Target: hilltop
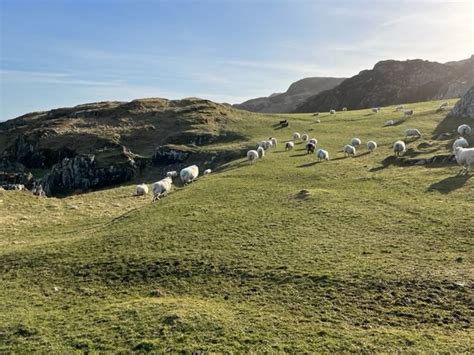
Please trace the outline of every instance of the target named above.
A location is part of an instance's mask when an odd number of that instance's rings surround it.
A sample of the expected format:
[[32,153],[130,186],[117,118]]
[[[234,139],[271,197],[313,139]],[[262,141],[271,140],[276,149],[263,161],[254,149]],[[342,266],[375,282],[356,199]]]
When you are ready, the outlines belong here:
[[264,97],[252,99],[239,104],[234,105],[235,108],[256,112],[273,113],[293,112],[296,108],[308,98],[321,92],[332,88],[341,83],[346,78],[320,77],[312,77],[299,80],[291,84],[285,93],[274,93],[268,97]]
[[457,62],[450,62],[445,64],[418,59],[402,61],[390,60],[379,61],[371,70],[364,70],[335,87],[308,98],[296,108],[293,112],[304,112],[327,111],[331,109],[341,110],[344,106],[350,109],[357,109],[441,99],[460,98],[474,83],[474,55],[471,58]]
[[[437,110],[442,101],[407,104],[416,114],[392,127],[383,127],[386,120],[401,118],[394,106],[382,108],[378,113],[362,110],[319,115],[320,124],[312,114],[259,115],[236,122],[234,132],[246,137],[231,144],[252,144],[274,135],[280,143],[252,166],[241,156],[185,187],[178,186],[159,202],[132,196],[135,182],[154,182],[161,174],[137,177],[121,186],[62,198],[38,198],[23,191],[0,191],[0,351],[5,352],[242,352],[363,352],[368,353],[411,352],[472,353],[474,348],[472,318],[473,268],[472,217],[474,179],[470,176],[458,176],[459,167],[448,159],[460,117],[446,118],[446,111]],[[284,152],[284,143],[296,131],[318,138],[318,147],[328,150],[332,160],[318,163],[313,155],[308,155],[300,141],[292,152]],[[373,154],[361,147],[356,158],[344,158],[341,148],[354,136],[378,141],[379,147]],[[407,140],[408,150],[404,158],[394,159],[391,145],[402,137],[407,126],[419,128],[424,136],[417,140]],[[290,127],[278,129],[278,120],[288,119]],[[438,139],[440,126],[444,135]],[[450,108],[457,100],[449,100]]]

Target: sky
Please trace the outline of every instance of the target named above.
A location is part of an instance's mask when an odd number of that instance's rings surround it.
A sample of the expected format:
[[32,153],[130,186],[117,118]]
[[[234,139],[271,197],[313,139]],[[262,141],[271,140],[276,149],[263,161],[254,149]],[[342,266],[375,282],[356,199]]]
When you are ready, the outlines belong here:
[[474,53],[474,0],[454,1],[422,0],[348,0],[344,1],[222,0],[0,0],[0,122],[29,112],[107,100],[129,100],[146,97],[163,97],[173,99],[195,96],[221,102],[238,103],[252,98],[285,91],[292,82],[305,77],[316,76],[350,77],[384,59],[422,59],[443,62],[468,58]]

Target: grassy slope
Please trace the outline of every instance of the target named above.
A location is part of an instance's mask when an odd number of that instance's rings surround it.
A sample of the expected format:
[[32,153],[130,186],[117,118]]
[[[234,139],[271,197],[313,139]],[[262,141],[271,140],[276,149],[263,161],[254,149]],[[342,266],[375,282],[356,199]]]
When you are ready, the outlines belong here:
[[[473,223],[465,216],[474,204],[474,179],[455,177],[458,167],[389,167],[373,170],[391,153],[390,146],[408,126],[420,128],[428,141],[443,115],[433,113],[439,102],[412,104],[418,114],[401,126],[382,128],[383,121],[401,116],[390,107],[375,115],[366,110],[319,116],[323,123],[317,125],[309,114],[265,116],[242,130],[256,141],[274,135],[282,142],[294,131],[309,131],[331,155],[331,162],[315,163],[314,156],[307,156],[299,143],[293,152],[284,152],[282,143],[254,165],[238,160],[220,172],[202,178],[185,188],[179,188],[158,203],[150,204],[148,199],[130,197],[133,185],[60,199],[38,199],[14,192],[0,192],[0,257],[1,273],[0,304],[0,350],[44,351],[101,350],[327,351],[384,351],[388,350],[473,352]],[[377,140],[380,148],[374,153],[340,160],[342,147],[353,136]],[[417,155],[445,154],[445,142],[435,142]],[[273,130],[270,125],[282,117],[289,118],[291,129]],[[303,188],[310,192],[306,199],[297,195]],[[164,296],[156,297],[155,291],[160,289]],[[423,139],[408,145],[416,147]]]

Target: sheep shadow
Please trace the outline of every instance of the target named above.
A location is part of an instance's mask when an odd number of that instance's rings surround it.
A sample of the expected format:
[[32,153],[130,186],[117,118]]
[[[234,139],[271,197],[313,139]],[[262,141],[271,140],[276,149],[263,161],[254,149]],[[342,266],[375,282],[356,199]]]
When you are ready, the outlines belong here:
[[354,158],[358,158],[363,156],[368,155],[372,152],[368,151],[360,154],[355,155]]
[[382,165],[378,167],[373,168],[368,171],[372,172],[376,172],[384,169],[392,165],[398,165],[398,160],[396,156],[390,156],[386,158],[381,162]]
[[444,179],[436,183],[434,183],[428,187],[427,192],[437,191],[443,194],[448,194],[464,186],[464,185],[473,175],[455,175],[457,176],[452,176]]
[[302,168],[314,166],[314,165],[322,163],[324,161],[314,161],[309,163],[308,163],[297,166],[297,168]]
[[305,152],[306,153],[299,154],[295,154],[289,156],[291,157],[301,157],[311,155],[311,153],[309,154]]

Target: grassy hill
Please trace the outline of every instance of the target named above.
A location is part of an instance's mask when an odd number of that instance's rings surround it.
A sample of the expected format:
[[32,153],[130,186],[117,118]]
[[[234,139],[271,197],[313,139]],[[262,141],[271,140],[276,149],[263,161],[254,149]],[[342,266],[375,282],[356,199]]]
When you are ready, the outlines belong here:
[[[40,199],[21,192],[0,192],[0,352],[142,351],[243,351],[335,352],[346,351],[474,352],[472,295],[474,290],[474,254],[472,212],[474,204],[474,179],[456,175],[460,168],[452,164],[405,166],[381,164],[391,153],[391,144],[402,137],[405,127],[419,127],[424,137],[408,144],[410,158],[447,154],[451,140],[434,140],[432,136],[441,125],[444,131],[453,131],[457,122],[443,121],[445,113],[435,113],[440,102],[427,102],[409,105],[417,114],[398,126],[382,128],[384,121],[402,116],[389,106],[376,115],[366,110],[338,113],[335,117],[321,113],[319,125],[309,114],[259,115],[239,128],[250,142],[276,136],[281,143],[253,166],[243,159],[229,163],[224,168],[185,187],[176,187],[169,196],[152,205],[149,198],[131,197],[135,181],[152,182],[160,178],[152,171],[126,186],[63,198]],[[306,132],[318,139],[318,146],[329,150],[332,161],[316,163],[314,155],[306,155],[301,143],[292,152],[284,152],[283,143],[293,131]],[[342,147],[354,136],[378,141],[380,149],[369,155],[363,147],[356,158],[343,158]],[[284,117],[290,121],[289,129],[277,129],[273,125]]]

